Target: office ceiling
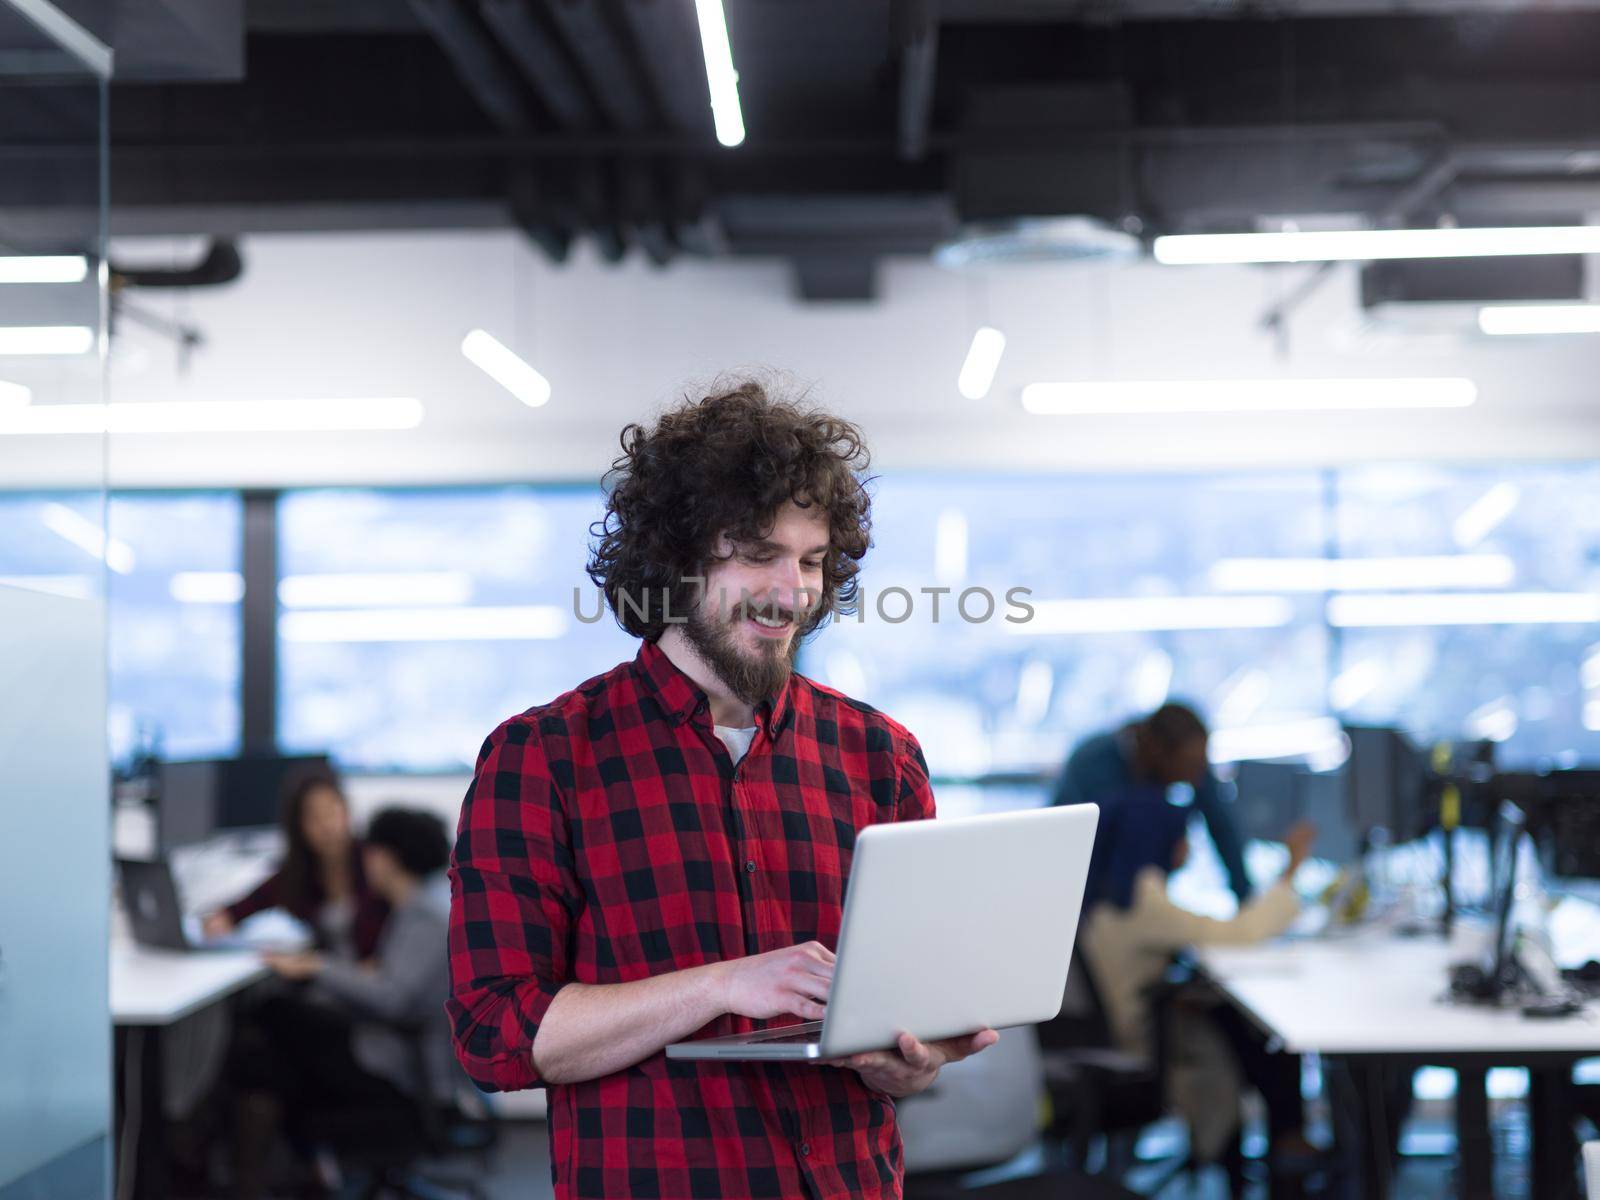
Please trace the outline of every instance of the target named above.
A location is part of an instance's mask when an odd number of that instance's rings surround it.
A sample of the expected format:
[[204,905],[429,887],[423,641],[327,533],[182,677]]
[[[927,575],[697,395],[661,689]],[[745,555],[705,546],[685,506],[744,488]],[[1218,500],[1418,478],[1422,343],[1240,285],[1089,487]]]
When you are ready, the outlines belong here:
[[[1275,4],[1207,0],[725,0],[748,138],[733,150],[715,142],[692,0],[251,0],[212,7],[185,74],[170,63],[112,87],[114,232],[137,233],[516,227],[557,262],[585,238],[607,259],[760,254],[792,260],[800,293],[811,298],[870,297],[883,256],[924,253],[968,222],[1078,214],[1136,234],[1250,228],[1261,218],[1512,223],[1577,220],[1600,204],[1600,0],[1556,0],[1535,7],[1501,0],[1292,0]],[[17,169],[0,178],[0,207],[48,213],[52,173]],[[101,9],[180,9],[178,0],[84,0]]]

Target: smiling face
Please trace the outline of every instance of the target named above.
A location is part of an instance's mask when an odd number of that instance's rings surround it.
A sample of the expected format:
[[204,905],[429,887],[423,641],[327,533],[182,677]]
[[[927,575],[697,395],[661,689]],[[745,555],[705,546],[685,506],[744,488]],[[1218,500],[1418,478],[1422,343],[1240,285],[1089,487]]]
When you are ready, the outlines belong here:
[[802,508],[791,500],[778,510],[771,529],[760,540],[735,542],[719,534],[712,561],[705,570],[705,592],[683,626],[686,639],[734,695],[753,706],[774,695],[787,682],[799,644],[799,634],[822,596],[824,567],[829,545],[827,514],[817,507]]

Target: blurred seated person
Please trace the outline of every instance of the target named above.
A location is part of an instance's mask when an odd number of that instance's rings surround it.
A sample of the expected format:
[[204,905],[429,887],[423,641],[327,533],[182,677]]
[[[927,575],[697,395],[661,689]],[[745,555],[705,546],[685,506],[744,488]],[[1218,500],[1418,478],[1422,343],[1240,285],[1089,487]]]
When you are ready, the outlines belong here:
[[362,961],[373,954],[389,908],[366,878],[360,843],[352,834],[348,803],[335,776],[321,771],[302,775],[289,785],[280,817],[288,853],[276,871],[250,894],[205,918],[203,928],[207,938],[229,935],[241,921],[258,912],[274,908],[283,909],[311,928],[317,949],[351,961]]
[[[280,978],[303,985],[268,997],[254,1009],[252,1035],[236,1078],[245,1090],[271,1096],[266,1126],[249,1134],[256,1142],[242,1175],[255,1180],[272,1128],[280,1119],[302,1155],[313,1150],[301,1134],[296,1119],[310,1110],[394,1110],[394,1136],[421,1136],[406,1123],[425,1087],[441,1105],[451,1101],[458,1073],[443,1008],[449,989],[447,950],[449,894],[443,873],[450,850],[444,824],[432,812],[388,807],[373,818],[361,849],[367,880],[391,911],[371,957],[357,964],[317,952],[265,955],[265,961]],[[418,1080],[406,1033],[362,1020],[370,1019],[422,1026],[424,1080]],[[247,1186],[241,1194],[258,1194]]]
[[[1163,786],[1144,786],[1125,791],[1103,815],[1098,839],[1106,848],[1105,869],[1089,884],[1079,945],[1101,995],[1112,1033],[1122,1051],[1148,1059],[1152,1052],[1151,1016],[1145,992],[1162,978],[1175,953],[1194,946],[1251,944],[1279,934],[1291,924],[1301,907],[1291,884],[1294,874],[1309,852],[1315,831],[1303,822],[1288,833],[1289,862],[1280,878],[1226,921],[1203,916],[1176,905],[1168,895],[1168,875],[1186,862],[1188,810],[1168,802]],[[1169,1096],[1190,1127],[1192,1152],[1199,1162],[1217,1162],[1237,1151],[1242,1087],[1246,1082],[1261,1093],[1267,1107],[1270,1143],[1275,1161],[1286,1162],[1315,1153],[1304,1138],[1299,1058],[1266,1052],[1261,1034],[1234,1008],[1217,998],[1184,993],[1168,1012]]]
[[[1208,761],[1208,729],[1194,709],[1178,703],[1167,703],[1152,713],[1117,730],[1094,735],[1081,742],[1066,760],[1051,804],[1096,803],[1102,808],[1102,828],[1108,806],[1134,786],[1189,784],[1194,790],[1193,806],[1204,818],[1210,835],[1226,871],[1231,889],[1241,901],[1248,899],[1252,890],[1244,861],[1242,839]],[[1091,877],[1097,872],[1102,855],[1101,843],[1097,843]]]

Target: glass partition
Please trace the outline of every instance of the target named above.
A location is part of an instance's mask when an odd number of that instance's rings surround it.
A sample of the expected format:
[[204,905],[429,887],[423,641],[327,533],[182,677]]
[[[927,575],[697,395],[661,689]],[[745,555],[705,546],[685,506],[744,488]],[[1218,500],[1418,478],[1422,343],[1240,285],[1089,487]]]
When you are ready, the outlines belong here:
[[106,534],[104,350],[105,346],[105,94],[110,54],[44,0],[0,0],[0,500],[26,489],[38,502],[0,521],[0,1200],[101,1198],[110,1192],[111,1032],[107,951],[109,903],[105,576],[119,551]]

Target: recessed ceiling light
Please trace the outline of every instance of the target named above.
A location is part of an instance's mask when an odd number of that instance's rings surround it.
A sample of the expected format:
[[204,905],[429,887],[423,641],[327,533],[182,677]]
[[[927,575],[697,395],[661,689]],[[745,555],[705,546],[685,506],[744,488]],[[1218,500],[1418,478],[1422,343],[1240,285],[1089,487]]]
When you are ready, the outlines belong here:
[[95,345],[95,331],[87,326],[0,326],[0,355],[21,356],[45,356],[85,354]]
[[88,262],[83,256],[0,256],[0,284],[61,283],[76,283],[84,280],[88,273]]
[[696,8],[717,140],[726,147],[736,147],[744,141],[745,131],[738,93],[738,73],[734,67],[722,0],[696,0]]
[[551,396],[551,385],[543,375],[496,338],[483,329],[474,329],[463,339],[461,350],[464,356],[529,407],[538,407],[547,403]]
[[424,412],[420,401],[407,397],[392,398],[259,401],[167,402],[100,404],[36,405],[0,412],[0,435],[153,434],[366,431],[411,429],[420,424]]
[[1476,399],[1476,385],[1466,378],[1350,378],[1342,379],[1260,379],[1240,380],[1039,382],[1027,385],[1022,392],[1023,408],[1037,415],[1096,415],[1339,410],[1469,407]]
[[1386,230],[1298,231],[1163,236],[1155,239],[1152,252],[1158,262],[1174,265],[1336,261],[1367,261],[1391,259],[1600,253],[1600,226],[1545,226],[1531,227],[1394,229]]

